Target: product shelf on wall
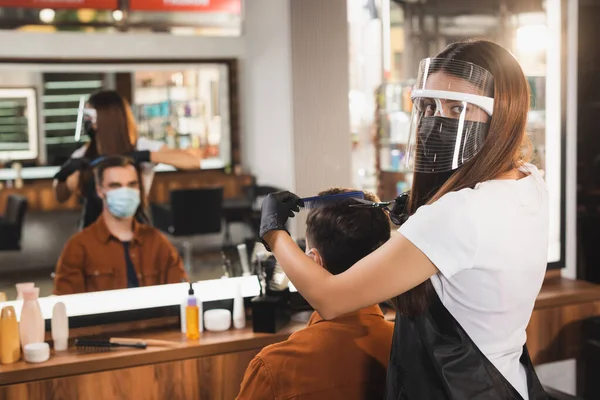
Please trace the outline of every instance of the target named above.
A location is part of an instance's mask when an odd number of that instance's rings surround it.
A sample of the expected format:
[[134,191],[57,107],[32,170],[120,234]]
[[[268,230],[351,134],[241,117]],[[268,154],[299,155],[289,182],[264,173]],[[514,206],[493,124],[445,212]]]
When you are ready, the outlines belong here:
[[203,94],[201,88],[204,83],[201,70],[184,70],[180,71],[164,71],[153,74],[145,73],[136,75],[135,100],[135,112],[139,125],[139,134],[154,140],[164,141],[170,148],[194,149],[201,150],[209,157],[219,157],[219,144],[222,133],[220,116],[215,114],[218,110],[213,109],[210,97]]

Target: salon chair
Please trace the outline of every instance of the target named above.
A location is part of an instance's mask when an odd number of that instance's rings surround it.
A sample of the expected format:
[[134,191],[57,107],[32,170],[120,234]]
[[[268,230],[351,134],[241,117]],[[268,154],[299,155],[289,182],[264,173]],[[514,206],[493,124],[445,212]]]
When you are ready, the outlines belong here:
[[17,251],[21,250],[21,239],[24,221],[28,203],[27,198],[19,195],[8,195],[5,213],[0,218],[0,251]]
[[151,205],[154,226],[164,232],[176,237],[184,238],[183,247],[184,264],[187,272],[191,272],[192,258],[192,248],[189,238],[193,236],[220,233],[223,213],[223,187],[215,188],[187,189],[170,191],[170,202],[168,206],[155,204]]

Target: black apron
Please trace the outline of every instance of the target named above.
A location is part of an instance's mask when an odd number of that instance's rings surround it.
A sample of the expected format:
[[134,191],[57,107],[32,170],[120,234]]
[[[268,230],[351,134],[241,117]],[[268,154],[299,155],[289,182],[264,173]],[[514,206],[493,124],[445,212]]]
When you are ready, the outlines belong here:
[[[416,317],[396,316],[390,361],[388,368],[386,398],[390,400],[522,400],[524,399],[478,348],[465,331],[445,307],[435,293],[427,311]],[[529,400],[549,400],[535,372],[525,345],[520,360],[526,370],[529,395]]]

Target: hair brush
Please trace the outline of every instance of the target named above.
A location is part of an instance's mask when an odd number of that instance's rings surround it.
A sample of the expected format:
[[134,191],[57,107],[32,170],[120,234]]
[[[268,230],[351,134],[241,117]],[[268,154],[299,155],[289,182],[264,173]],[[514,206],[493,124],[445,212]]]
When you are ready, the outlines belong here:
[[351,199],[355,199],[364,200],[365,194],[361,191],[353,191],[351,192],[345,192],[322,196],[316,196],[304,198],[302,200],[304,204],[303,208],[308,209],[312,209],[327,206],[333,204],[337,202],[343,201]]

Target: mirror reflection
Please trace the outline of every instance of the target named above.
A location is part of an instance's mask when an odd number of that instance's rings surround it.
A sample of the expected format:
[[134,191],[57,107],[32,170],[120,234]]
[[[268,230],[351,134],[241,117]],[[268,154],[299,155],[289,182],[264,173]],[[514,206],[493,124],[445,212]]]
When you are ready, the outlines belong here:
[[[235,60],[226,60],[220,63],[183,62],[172,64],[133,63],[1,65],[0,82],[10,82],[24,88],[0,89],[0,215],[0,290],[9,301],[18,297],[16,284],[33,282],[43,296],[157,285],[192,280],[216,279],[225,276],[239,276],[248,269],[260,215],[255,201],[264,191],[239,166],[237,110],[231,108],[237,101],[237,94],[229,82],[235,82]],[[248,242],[246,256],[237,246]]]

